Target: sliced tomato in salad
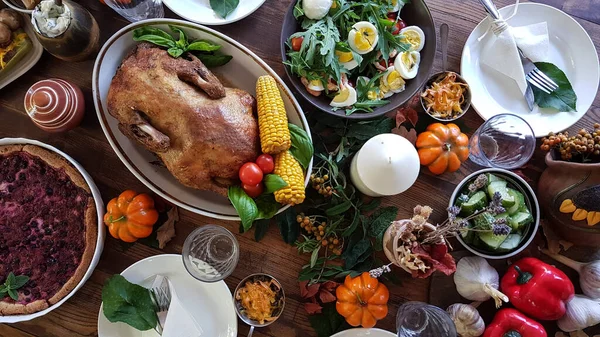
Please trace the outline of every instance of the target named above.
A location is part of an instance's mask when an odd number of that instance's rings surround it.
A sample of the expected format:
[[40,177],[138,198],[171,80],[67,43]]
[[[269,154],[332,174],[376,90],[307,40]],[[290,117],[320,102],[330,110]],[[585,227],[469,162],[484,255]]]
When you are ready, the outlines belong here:
[[291,39],[291,44],[293,52],[294,51],[300,51],[304,38],[302,37],[295,37]]
[[405,22],[401,19],[397,20],[397,22],[395,18],[390,18],[388,13],[388,21],[394,22],[394,24],[392,27],[392,32],[391,30],[392,35],[396,35],[400,34],[400,31],[407,26]]

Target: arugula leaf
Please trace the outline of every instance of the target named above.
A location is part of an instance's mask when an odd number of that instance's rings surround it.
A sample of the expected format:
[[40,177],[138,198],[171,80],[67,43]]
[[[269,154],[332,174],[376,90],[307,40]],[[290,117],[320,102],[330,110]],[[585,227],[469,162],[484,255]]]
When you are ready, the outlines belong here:
[[149,290],[136,284],[131,283],[120,275],[114,275],[105,282],[102,292],[103,312],[106,318],[111,322],[123,322],[139,330],[143,331],[155,328],[157,323],[157,317],[155,311],[155,306],[151,298],[151,295]]
[[226,64],[233,58],[231,55],[227,55],[219,53],[207,54],[199,53],[194,54],[200,59],[205,66],[211,68],[221,66]]
[[274,174],[268,174],[264,177],[263,181],[265,186],[265,189],[264,194],[270,194],[287,186],[289,185],[278,175]]
[[245,232],[251,228],[253,223],[259,216],[259,211],[257,206],[254,200],[246,194],[244,190],[239,186],[231,186],[228,190],[228,197],[231,202],[233,206],[236,210],[241,220],[244,231]]
[[205,40],[199,40],[191,43],[187,48],[188,51],[206,51],[208,52],[215,51],[221,48],[221,46]]
[[276,217],[277,224],[278,224],[283,241],[289,244],[293,244],[296,240],[299,234],[299,229],[300,227],[296,220],[296,211],[291,207],[284,212],[280,214]]
[[297,20],[301,17],[305,15],[303,9],[302,10],[301,0],[297,0],[295,5],[294,6],[293,14],[296,20],[297,18]]
[[313,156],[314,150],[312,142],[305,131],[301,128],[294,124],[290,123],[288,124],[291,137],[291,145],[290,152],[306,170],[308,167]]
[[572,112],[576,111],[577,96],[572,87],[572,86],[564,72],[552,63],[540,62],[534,63],[540,70],[554,81],[560,87],[549,95],[536,87],[532,86],[535,102],[540,108],[552,108],[559,111]]
[[210,5],[211,7],[215,12],[217,14],[224,19],[236,9],[239,4],[239,0],[210,0]]

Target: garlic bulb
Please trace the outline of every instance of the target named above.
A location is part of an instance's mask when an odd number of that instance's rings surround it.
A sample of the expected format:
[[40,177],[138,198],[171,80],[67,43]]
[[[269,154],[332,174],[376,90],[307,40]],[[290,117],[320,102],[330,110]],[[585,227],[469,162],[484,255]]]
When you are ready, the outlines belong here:
[[456,303],[446,309],[455,324],[458,335],[462,337],[477,337],[482,335],[485,330],[485,324],[478,311],[474,306],[466,304]]
[[562,255],[552,253],[546,249],[542,249],[542,252],[547,255],[573,269],[579,273],[579,280],[582,291],[584,294],[593,299],[600,299],[600,260],[593,261],[588,263],[584,263],[575,261]]
[[487,263],[483,257],[472,256],[463,258],[458,262],[456,271],[454,275],[454,280],[458,293],[465,298],[474,301],[482,302],[492,298],[495,300],[496,307],[498,308],[502,305],[502,301],[508,302],[508,297],[498,290],[499,284],[499,276],[497,271]]
[[567,332],[582,330],[600,323],[600,303],[588,297],[581,295],[576,295],[566,306],[566,314],[561,318],[557,322],[560,329]]

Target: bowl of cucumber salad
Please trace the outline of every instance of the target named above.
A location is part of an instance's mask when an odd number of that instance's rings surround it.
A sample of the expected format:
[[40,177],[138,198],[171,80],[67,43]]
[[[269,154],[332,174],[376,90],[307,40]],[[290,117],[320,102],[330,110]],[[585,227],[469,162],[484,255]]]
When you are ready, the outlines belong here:
[[464,179],[457,187],[451,197],[449,206],[458,206],[461,210],[456,219],[466,219],[464,229],[457,238],[460,243],[473,253],[479,256],[490,259],[503,259],[516,255],[527,247],[532,241],[538,229],[540,217],[539,205],[535,194],[527,182],[517,175],[507,170],[491,168],[481,170],[473,173]]

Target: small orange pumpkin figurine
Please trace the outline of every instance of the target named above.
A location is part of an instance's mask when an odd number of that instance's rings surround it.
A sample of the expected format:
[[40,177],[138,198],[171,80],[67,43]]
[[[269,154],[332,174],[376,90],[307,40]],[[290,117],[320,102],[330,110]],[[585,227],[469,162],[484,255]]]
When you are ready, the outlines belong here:
[[385,285],[381,283],[375,278],[371,277],[367,271],[352,279],[348,274],[345,279],[344,283],[336,289],[336,298],[337,296],[336,308],[337,312],[345,318],[348,324],[355,327],[360,326],[367,328],[371,328],[376,325],[377,320],[381,320],[387,315],[388,311],[387,303],[389,299],[389,291]]
[[469,156],[469,139],[460,129],[457,125],[452,123],[445,125],[441,123],[435,123],[428,126],[426,131],[419,134],[416,143],[421,165],[428,166],[429,170],[435,175],[439,175],[445,172],[453,172],[459,169],[461,163],[467,160]]
[[118,198],[112,199],[107,206],[107,212],[104,217],[104,223],[108,226],[110,234],[115,238],[119,239],[126,242],[133,242],[140,238],[148,237],[152,233],[153,227],[159,216],[154,207],[154,200],[147,194],[140,194],[131,190],[126,190],[120,194]]

